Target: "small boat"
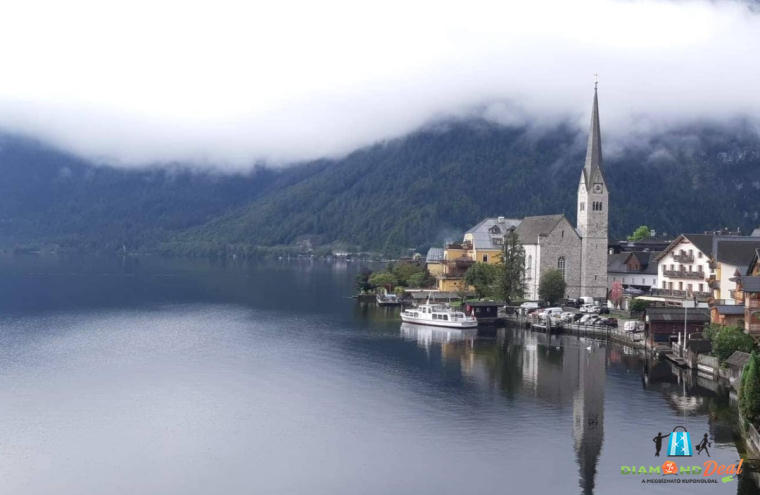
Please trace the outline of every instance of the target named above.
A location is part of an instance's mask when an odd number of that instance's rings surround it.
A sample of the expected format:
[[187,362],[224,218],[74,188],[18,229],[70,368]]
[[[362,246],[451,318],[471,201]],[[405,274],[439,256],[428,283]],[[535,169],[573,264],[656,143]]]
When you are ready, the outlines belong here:
[[467,316],[464,312],[455,310],[448,306],[443,304],[431,304],[427,303],[402,311],[401,316],[403,322],[450,328],[475,328],[478,324],[477,319],[473,316]]
[[399,298],[398,298],[396,294],[382,294],[378,293],[376,296],[377,305],[382,306],[398,306],[401,302]]

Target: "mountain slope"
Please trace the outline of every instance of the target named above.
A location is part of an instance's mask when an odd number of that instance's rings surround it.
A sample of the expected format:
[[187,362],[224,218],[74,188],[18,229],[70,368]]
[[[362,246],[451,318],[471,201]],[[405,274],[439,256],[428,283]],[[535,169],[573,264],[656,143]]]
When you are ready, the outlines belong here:
[[[180,167],[125,170],[96,166],[32,143],[6,138],[0,141],[0,246],[55,244],[65,249],[112,251],[122,249],[205,255],[226,250],[252,254],[257,246],[289,245],[306,237],[325,244],[342,243],[365,249],[392,251],[408,247],[421,248],[455,238],[485,216],[521,216],[565,212],[574,223],[576,194],[585,151],[585,134],[564,126],[536,133],[478,122],[442,125],[401,139],[357,151],[340,160],[312,162],[278,170],[258,168],[244,175],[225,175]],[[703,126],[685,129],[634,145],[612,146],[605,140],[605,171],[610,191],[610,222],[612,235],[625,235],[641,224],[672,234],[728,226],[747,230],[760,224],[760,139],[749,127],[737,125],[729,129]]]
[[[536,138],[525,131],[471,123],[418,133],[400,141],[360,150],[292,186],[264,195],[250,205],[180,235],[177,240],[209,242],[217,239],[253,245],[289,244],[302,235],[317,235],[325,242],[343,242],[390,251],[406,247],[421,248],[454,236],[486,216],[505,215],[515,217],[563,212],[574,222],[577,186],[585,152],[581,144],[585,137],[561,126]],[[642,224],[666,232],[697,231],[724,226],[750,228],[756,225],[760,204],[760,141],[750,132],[728,134],[717,129],[702,128],[665,136],[643,146],[606,159],[605,171],[611,192],[611,234],[623,236]]]

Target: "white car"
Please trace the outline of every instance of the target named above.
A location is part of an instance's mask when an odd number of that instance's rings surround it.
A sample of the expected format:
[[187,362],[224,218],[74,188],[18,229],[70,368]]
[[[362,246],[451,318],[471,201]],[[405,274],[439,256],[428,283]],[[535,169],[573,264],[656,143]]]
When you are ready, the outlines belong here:
[[584,325],[592,325],[599,317],[593,314],[587,314],[580,319],[578,323]]
[[573,320],[575,313],[571,312],[565,312],[561,313],[560,318],[561,320],[566,322],[570,322]]
[[586,304],[581,307],[580,310],[582,313],[597,314],[599,313],[600,309],[598,306]]

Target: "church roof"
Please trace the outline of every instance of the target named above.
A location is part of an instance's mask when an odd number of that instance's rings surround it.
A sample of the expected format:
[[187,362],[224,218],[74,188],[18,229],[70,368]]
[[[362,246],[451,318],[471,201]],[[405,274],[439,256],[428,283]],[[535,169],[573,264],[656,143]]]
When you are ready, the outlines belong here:
[[556,215],[534,216],[524,218],[516,229],[519,239],[522,244],[537,244],[539,235],[548,235],[565,216],[561,214]]
[[601,137],[597,91],[595,87],[592,111],[591,125],[587,149],[586,159],[583,171],[583,177],[587,189],[589,189],[592,181],[598,175],[603,181],[602,164],[602,156]]

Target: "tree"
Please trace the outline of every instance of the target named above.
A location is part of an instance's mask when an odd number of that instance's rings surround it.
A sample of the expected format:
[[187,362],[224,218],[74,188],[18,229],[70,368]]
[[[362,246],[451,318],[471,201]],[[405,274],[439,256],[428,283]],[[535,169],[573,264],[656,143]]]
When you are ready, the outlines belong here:
[[397,279],[399,284],[403,286],[409,286],[409,280],[417,274],[424,274],[425,270],[424,268],[415,263],[395,263],[393,267],[390,271],[394,274]]
[[736,351],[740,351],[750,353],[753,349],[754,341],[749,335],[744,333],[742,329],[732,326],[725,326],[718,332],[712,336],[712,354],[717,357],[722,363]]
[[650,304],[649,301],[644,300],[640,299],[633,299],[629,307],[630,311],[638,312],[643,311],[644,311],[648,308]]
[[370,284],[375,287],[385,287],[398,285],[398,280],[395,275],[389,272],[385,271],[373,273],[369,279]]
[[748,362],[743,371],[740,390],[739,405],[740,412],[748,421],[753,422],[760,416],[760,373],[759,358],[753,351]]
[[510,305],[512,301],[523,298],[527,289],[524,279],[525,261],[525,254],[523,246],[520,244],[518,234],[514,231],[510,231],[504,238],[503,248],[501,258],[498,265],[498,269],[496,287],[496,294],[499,298],[504,300],[507,305]]
[[649,236],[651,231],[646,225],[642,225],[635,230],[632,235],[629,235],[628,238],[629,241],[638,241],[643,239]]
[[418,272],[410,276],[407,280],[407,286],[417,288],[427,287],[429,285],[429,279],[428,274],[425,270],[425,272]]
[[498,277],[497,269],[495,265],[491,265],[486,263],[476,263],[469,268],[465,274],[465,284],[475,287],[475,292],[478,298],[482,298],[494,294],[494,285]]
[[358,293],[364,293],[369,291],[374,287],[369,281],[372,275],[372,271],[365,268],[356,276],[355,281],[355,287]]
[[556,269],[552,269],[543,273],[539,283],[539,294],[540,298],[546,301],[549,305],[553,305],[558,301],[564,297],[567,284],[561,272]]
[[610,300],[614,303],[615,308],[619,308],[623,297],[623,292],[622,282],[616,281],[612,283],[612,288],[610,292]]

